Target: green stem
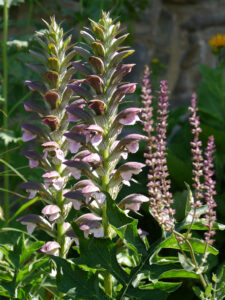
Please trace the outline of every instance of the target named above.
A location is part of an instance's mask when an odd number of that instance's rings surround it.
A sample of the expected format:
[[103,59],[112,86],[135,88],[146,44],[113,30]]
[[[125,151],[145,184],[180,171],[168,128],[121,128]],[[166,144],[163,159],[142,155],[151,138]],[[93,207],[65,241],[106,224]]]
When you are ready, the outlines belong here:
[[[174,230],[174,234],[183,239],[187,245],[190,251],[190,255],[195,268],[196,273],[198,270],[199,272],[199,268],[198,263],[195,256],[194,251],[191,244],[188,239],[189,238],[185,237],[181,234],[175,231]],[[208,286],[206,281],[203,275],[204,274],[198,274],[199,278],[204,289],[208,288],[206,287]]]
[[[8,117],[7,113],[8,113],[7,99],[8,77],[8,69],[7,52],[7,48],[8,26],[8,11],[7,0],[4,0],[3,17],[3,40],[2,47],[3,69],[3,96],[4,100],[3,105],[3,127],[6,132],[8,128]],[[9,194],[7,193],[9,192],[4,192],[4,216],[6,221],[8,220],[10,212],[9,205]],[[4,175],[4,189],[7,191],[9,190],[9,183],[8,168],[7,164],[5,164],[4,167],[5,174]],[[9,156],[7,150],[8,147],[5,144],[5,152],[4,159],[6,163],[9,161]]]
[[[108,192],[109,176],[109,147],[107,147],[102,153],[102,154],[104,161],[104,170],[106,170],[106,174],[102,177],[102,187],[104,191]],[[104,231],[104,237],[106,238],[110,238],[110,226],[108,221],[107,212],[107,202],[105,202],[105,204],[103,208],[102,209],[102,220]],[[104,282],[105,292],[108,296],[112,297],[112,277],[110,273],[106,271],[104,273]]]
[[[60,256],[64,258],[65,258],[66,255],[65,250],[65,241],[64,224],[64,220],[61,221],[63,222],[57,223],[57,241],[60,245]],[[60,209],[61,209],[61,213],[62,215],[64,214],[63,207],[63,191],[61,188],[61,190],[57,192],[56,199],[57,204]],[[62,170],[62,166],[61,164],[56,167],[56,171],[61,175]]]

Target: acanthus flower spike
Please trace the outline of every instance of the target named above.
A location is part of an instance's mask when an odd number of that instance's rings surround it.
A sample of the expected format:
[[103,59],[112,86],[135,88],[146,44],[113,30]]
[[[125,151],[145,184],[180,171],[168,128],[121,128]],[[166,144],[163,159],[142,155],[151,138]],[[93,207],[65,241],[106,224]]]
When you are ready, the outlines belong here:
[[[40,82],[25,81],[29,89],[40,94],[42,98],[42,103],[38,104],[30,102],[24,102],[25,110],[29,112],[36,112],[39,117],[39,124],[22,124],[23,136],[23,140],[27,142],[36,139],[35,145],[41,142],[43,153],[39,154],[36,150],[29,150],[22,152],[29,160],[29,164],[31,168],[41,166],[44,172],[41,177],[44,183],[29,182],[19,185],[30,193],[29,198],[31,199],[38,195],[45,205],[42,212],[51,222],[55,222],[54,229],[48,230],[44,227],[40,227],[55,239],[57,235],[57,241],[49,242],[42,247],[42,252],[65,257],[71,244],[65,234],[65,222],[72,205],[63,196],[65,187],[69,179],[69,175],[64,173],[65,166],[63,164],[67,152],[68,145],[65,139],[64,133],[68,132],[69,123],[67,120],[68,116],[66,108],[69,104],[73,107],[83,108],[86,105],[84,99],[77,99],[78,97],[72,97],[72,90],[66,86],[71,83],[72,76],[76,70],[72,65],[71,61],[76,54],[75,50],[71,49],[71,37],[66,38],[62,28],[58,25],[53,17],[48,25],[46,21],[47,30],[36,38],[41,47],[38,51],[29,51],[42,65],[29,64],[30,68],[38,73],[41,78]],[[75,84],[79,87],[84,80],[77,80]],[[76,99],[72,104],[72,99]]]

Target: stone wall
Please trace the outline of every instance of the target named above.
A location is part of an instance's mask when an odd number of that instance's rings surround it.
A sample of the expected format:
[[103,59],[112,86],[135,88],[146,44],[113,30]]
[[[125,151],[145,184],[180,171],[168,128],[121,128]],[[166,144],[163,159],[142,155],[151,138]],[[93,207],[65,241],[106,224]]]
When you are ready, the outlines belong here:
[[[201,77],[199,70],[199,64],[206,64],[212,66],[215,64],[215,59],[211,52],[208,44],[208,40],[217,33],[225,33],[225,0],[149,0],[150,4],[148,9],[141,16],[140,21],[133,24],[134,30],[134,45],[136,52],[130,61],[135,61],[137,65],[134,74],[134,80],[139,82],[142,75],[144,64],[149,64],[153,58],[157,58],[167,67],[161,77],[168,80],[171,93],[171,97],[172,105],[181,105],[189,102],[192,92],[197,91]],[[64,0],[60,1],[48,1],[48,7],[46,15],[37,9],[31,19],[38,20],[42,17],[49,19],[47,13],[56,13],[57,20],[65,19],[65,16],[57,15],[56,6],[61,7],[58,11],[65,9],[74,12],[79,9],[78,3],[73,0]],[[12,8],[11,13],[11,18],[15,21],[20,21],[27,18],[28,14],[28,7],[25,3],[17,7]],[[12,35],[24,34],[24,28],[20,28],[11,28],[10,33]],[[73,26],[73,18],[68,16],[66,20],[69,26]],[[32,33],[36,28],[29,28]],[[75,35],[77,37],[78,30],[76,28]]]
[[136,24],[135,31],[135,40],[137,52],[136,57],[138,64],[138,73],[140,74],[144,61],[149,63],[152,58],[157,58],[169,67],[163,76],[168,80],[171,93],[171,100],[173,105],[181,105],[189,102],[192,92],[197,91],[201,77],[199,70],[199,64],[205,64],[211,66],[215,65],[215,58],[211,53],[208,41],[211,37],[217,33],[221,33],[225,34],[225,0],[151,0],[151,7],[143,16],[140,23]]

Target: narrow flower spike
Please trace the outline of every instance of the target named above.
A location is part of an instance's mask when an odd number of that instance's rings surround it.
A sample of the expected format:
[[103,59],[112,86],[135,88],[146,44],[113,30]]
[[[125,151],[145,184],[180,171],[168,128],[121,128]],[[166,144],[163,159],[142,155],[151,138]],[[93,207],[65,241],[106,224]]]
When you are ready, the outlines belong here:
[[158,105],[156,126],[155,131],[156,135],[152,139],[152,134],[154,130],[153,126],[153,114],[151,90],[148,77],[149,75],[149,71],[146,67],[143,81],[142,96],[143,104],[144,108],[142,116],[144,120],[144,130],[148,135],[149,140],[148,147],[148,153],[145,154],[146,159],[146,163],[149,167],[148,182],[148,191],[150,198],[150,204],[151,210],[155,218],[162,227],[167,231],[173,230],[175,219],[173,218],[175,211],[170,207],[173,202],[172,195],[170,192],[170,184],[166,155],[166,134],[168,111],[168,91],[167,82],[163,81],[160,82],[160,87]]
[[216,210],[215,212],[216,203],[214,199],[215,193],[216,195],[215,186],[215,181],[213,180],[214,172],[213,155],[215,151],[215,147],[214,140],[213,136],[210,136],[208,140],[207,149],[206,147],[205,155],[206,159],[204,160],[204,164],[203,168],[204,172],[204,187],[205,191],[204,196],[208,209],[205,215],[206,223],[207,228],[208,226],[208,232],[204,232],[206,244],[207,243],[212,245],[214,241],[212,237],[216,234],[214,230],[212,230],[214,222],[216,221]]
[[192,127],[192,134],[194,135],[194,139],[193,140],[190,144],[191,144],[192,160],[193,169],[192,174],[193,172],[193,187],[195,190],[195,200],[194,202],[189,205],[191,205],[193,209],[195,209],[202,206],[202,204],[201,200],[203,197],[203,186],[201,182],[201,178],[203,174],[203,165],[202,148],[202,143],[199,139],[199,135],[202,131],[200,127],[200,119],[196,112],[198,112],[196,96],[197,95],[193,94],[191,102],[191,106],[189,108],[190,113],[191,111],[191,115],[189,119],[190,124]]

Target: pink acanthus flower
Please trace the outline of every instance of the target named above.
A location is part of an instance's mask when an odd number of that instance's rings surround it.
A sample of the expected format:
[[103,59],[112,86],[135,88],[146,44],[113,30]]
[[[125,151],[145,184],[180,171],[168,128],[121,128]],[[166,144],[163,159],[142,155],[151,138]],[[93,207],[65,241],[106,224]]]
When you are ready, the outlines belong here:
[[125,125],[135,125],[136,122],[141,120],[140,119],[138,115],[138,113],[142,110],[138,108],[126,108],[128,109],[124,109],[121,113],[118,114],[117,119],[120,124]]
[[44,174],[42,176],[44,179],[44,183],[46,188],[48,189],[49,186],[53,186],[57,191],[62,189],[64,184],[64,180],[57,171],[52,171]]
[[57,143],[53,141],[49,142],[47,142],[42,144],[42,147],[44,147],[43,153],[44,151],[43,159],[45,159],[46,160],[48,155],[50,155],[54,164],[59,164],[64,161],[64,155],[63,151],[62,151]]
[[204,161],[203,169],[204,173],[204,189],[205,191],[204,196],[207,206],[208,206],[208,210],[205,215],[206,223],[207,228],[208,226],[208,232],[204,232],[206,243],[211,244],[214,242],[213,237],[216,231],[212,230],[214,222],[216,221],[216,210],[215,212],[216,203],[214,199],[215,193],[216,195],[215,186],[215,181],[213,180],[214,172],[213,155],[215,151],[214,136],[209,136],[207,147],[205,153],[206,158]]
[[142,168],[146,165],[141,163],[135,162],[128,162],[119,167],[118,171],[117,171],[120,175],[124,184],[130,186],[130,181],[132,177],[133,174],[139,174],[142,170]]
[[100,222],[99,221],[103,219],[100,217],[98,217],[91,213],[89,213],[81,216],[77,219],[75,221],[78,225],[81,231],[82,230],[84,233],[84,237],[87,238],[89,234],[93,234],[96,238],[104,237],[104,229]]
[[41,251],[41,252],[52,255],[57,256],[59,256],[61,246],[60,248],[60,246],[58,242],[52,241],[50,241],[48,242],[42,246]]
[[91,144],[95,147],[99,145],[101,142],[103,138],[104,131],[100,126],[96,125],[91,125],[86,128],[86,129],[89,133],[90,136],[86,135],[88,139],[90,139]]
[[45,206],[42,210],[42,214],[49,216],[49,220],[52,221],[53,221],[57,220],[60,216],[60,212],[61,212],[60,208],[56,205],[49,205]]

